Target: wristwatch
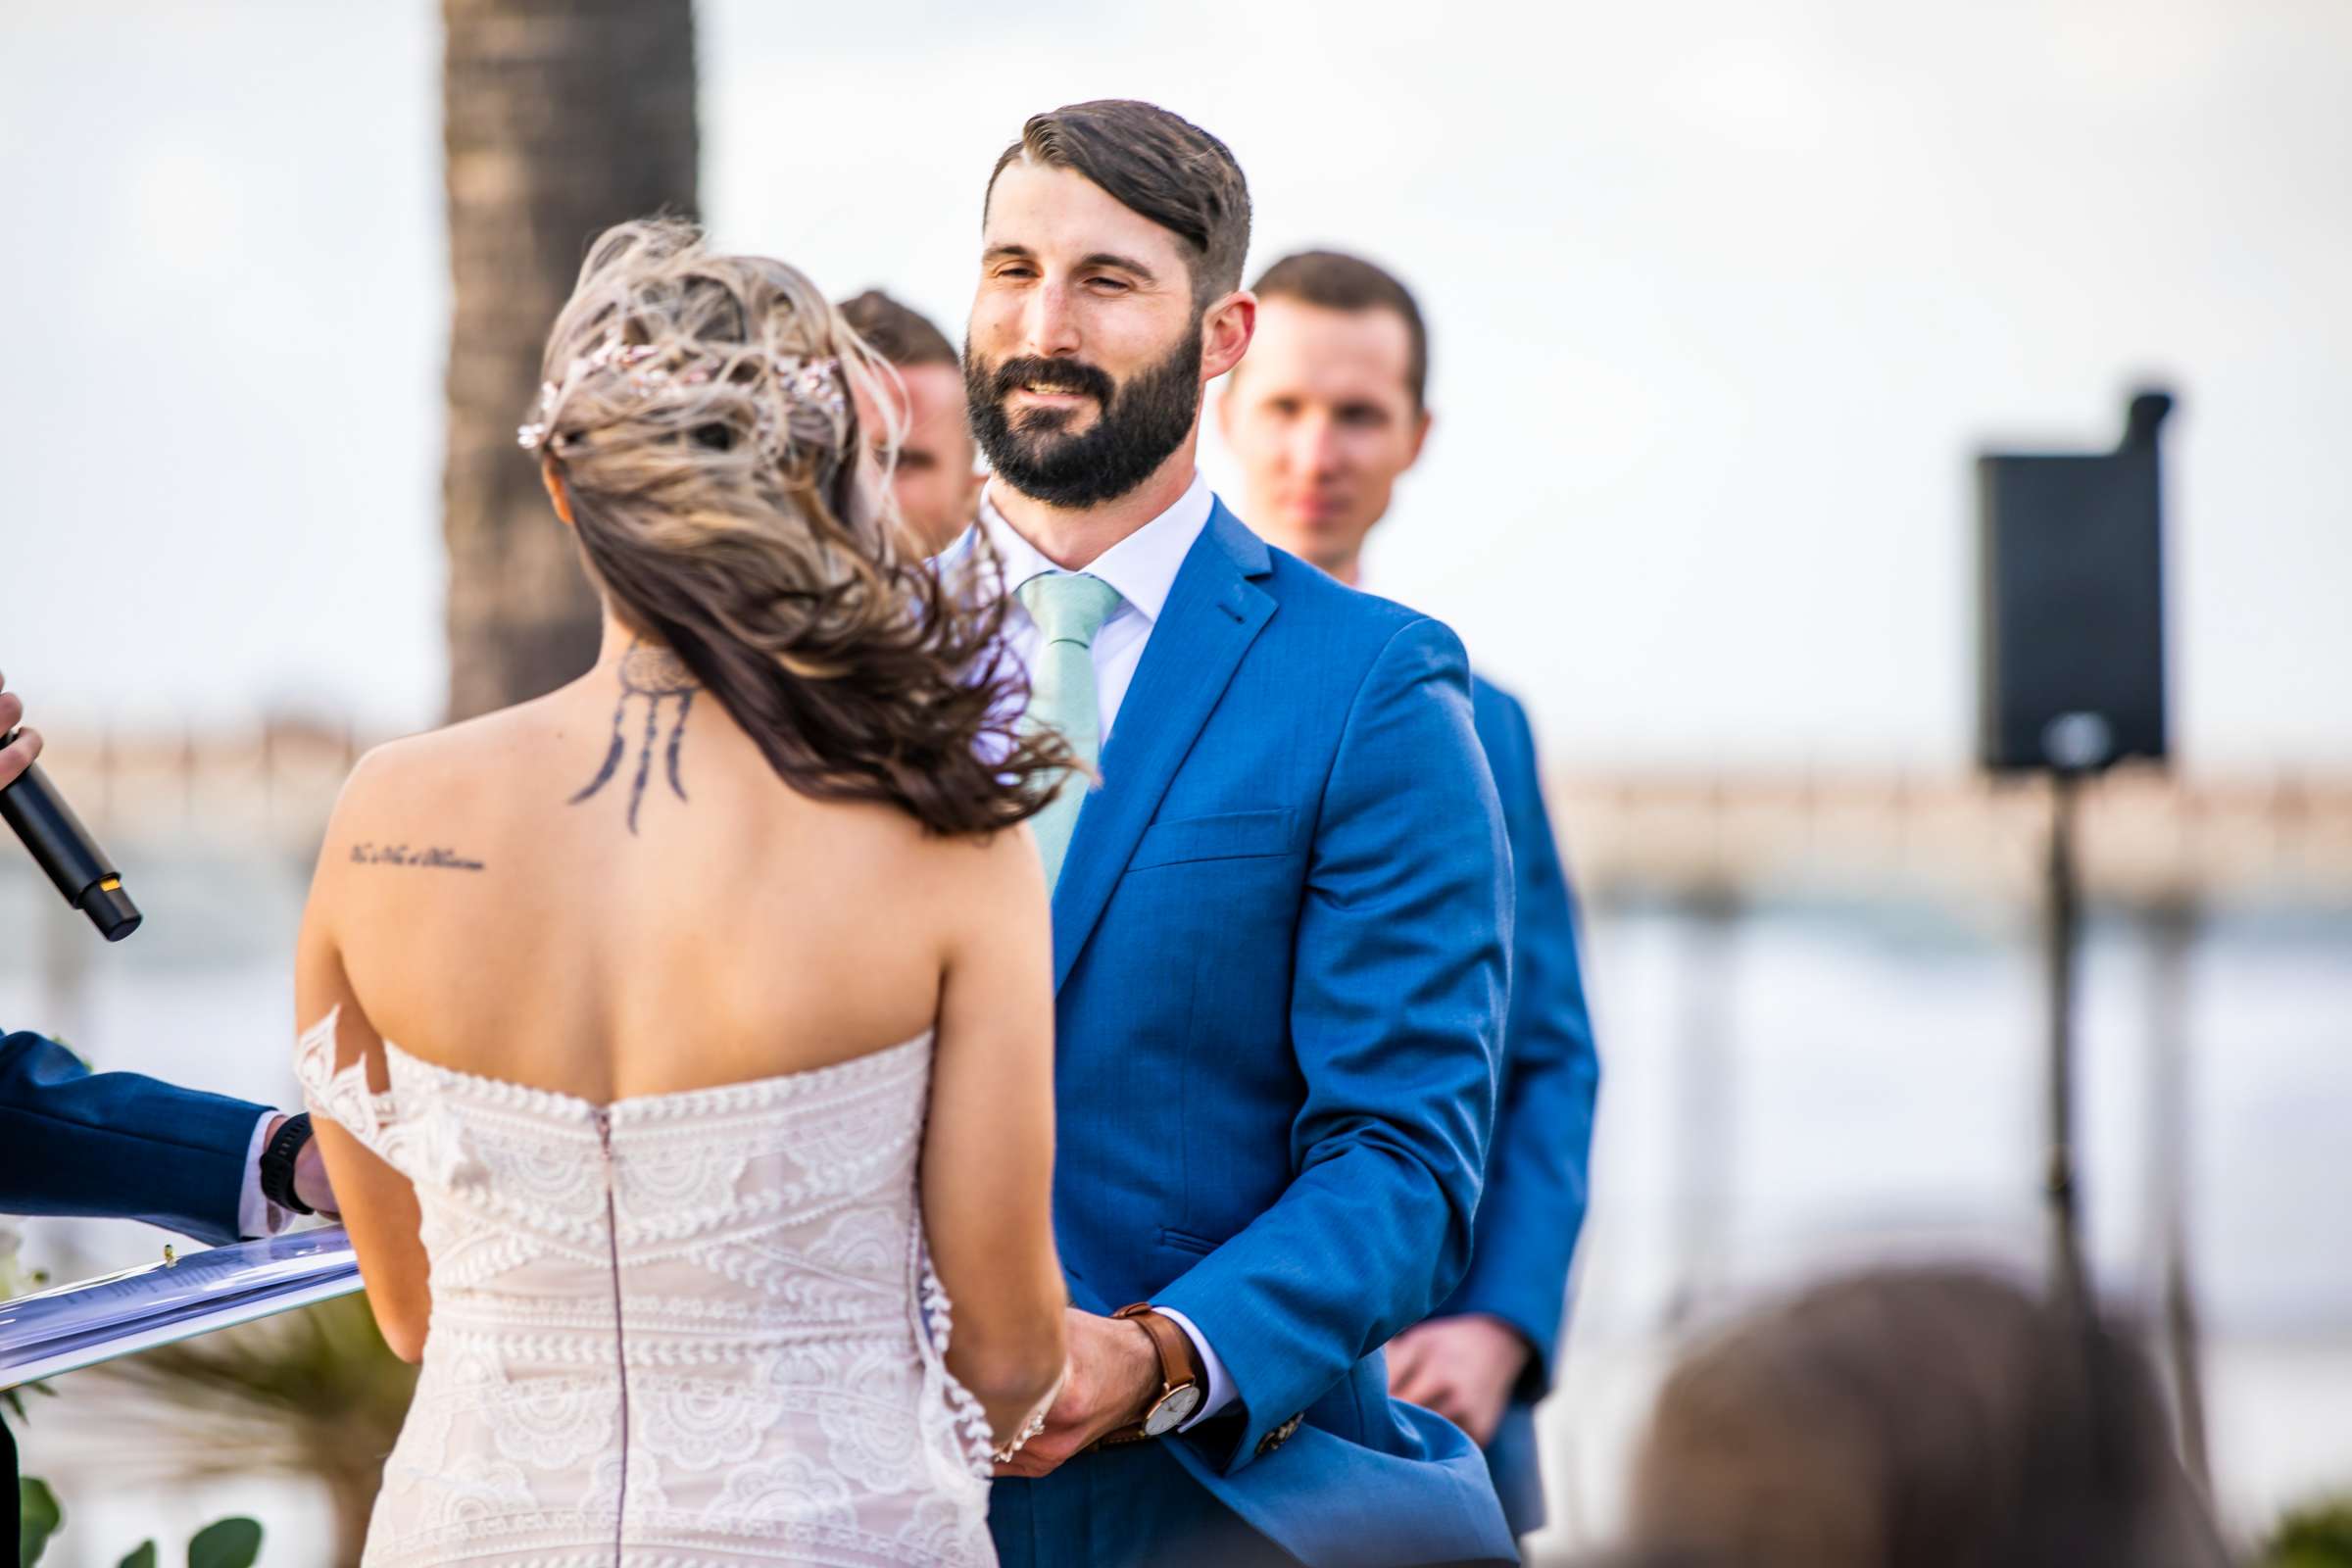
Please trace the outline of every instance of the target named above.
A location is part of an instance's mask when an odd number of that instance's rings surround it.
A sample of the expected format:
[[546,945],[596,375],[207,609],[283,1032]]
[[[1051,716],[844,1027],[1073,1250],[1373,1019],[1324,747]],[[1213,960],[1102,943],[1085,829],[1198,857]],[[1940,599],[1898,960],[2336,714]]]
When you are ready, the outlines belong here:
[[264,1197],[270,1202],[299,1214],[309,1215],[317,1212],[297,1195],[295,1183],[296,1162],[303,1147],[312,1137],[312,1117],[306,1112],[289,1116],[268,1143],[259,1161],[259,1184]]
[[1152,1341],[1159,1361],[1160,1384],[1140,1419],[1106,1435],[1101,1441],[1107,1446],[1158,1438],[1177,1429],[1198,1411],[1206,1396],[1205,1377],[1197,1362],[1192,1339],[1175,1322],[1147,1301],[1125,1306],[1112,1314],[1113,1319],[1135,1321]]

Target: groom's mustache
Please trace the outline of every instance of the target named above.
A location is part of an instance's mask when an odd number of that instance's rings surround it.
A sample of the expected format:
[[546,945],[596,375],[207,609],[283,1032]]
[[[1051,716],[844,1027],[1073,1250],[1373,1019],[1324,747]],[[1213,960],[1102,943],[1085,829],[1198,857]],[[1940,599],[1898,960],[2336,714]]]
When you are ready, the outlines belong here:
[[1000,404],[1015,389],[1088,396],[1107,410],[1117,385],[1102,368],[1075,360],[1020,357],[1004,361],[989,377],[990,401]]

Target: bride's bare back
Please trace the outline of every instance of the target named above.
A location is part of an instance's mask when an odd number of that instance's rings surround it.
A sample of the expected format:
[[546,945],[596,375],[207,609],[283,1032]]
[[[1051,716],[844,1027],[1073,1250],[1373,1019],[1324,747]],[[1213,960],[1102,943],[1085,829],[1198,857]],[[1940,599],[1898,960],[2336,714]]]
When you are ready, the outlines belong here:
[[879,804],[815,801],[787,788],[750,738],[664,650],[624,647],[587,677],[545,699],[377,752],[352,782],[321,887],[331,895],[344,969],[371,1023],[413,1055],[602,1102],[798,1071],[887,1048],[933,1027],[952,956],[1022,897],[1043,903],[1019,858],[1035,855],[1017,831],[984,841],[927,835],[906,812]]
[[[931,834],[893,805],[814,800],[785,785],[741,726],[669,658],[608,624],[607,655],[589,675],[547,698],[378,750],[355,773],[326,832],[298,953],[297,1006],[303,1028],[336,1017],[335,1056],[362,1063],[373,1088],[389,1084],[385,1043],[423,1062],[601,1105],[818,1070],[935,1033],[920,1159],[921,1205],[931,1255],[957,1311],[949,1365],[1002,1435],[1015,1431],[1060,1368],[1061,1280],[1051,1238],[1053,1031],[1049,913],[1035,845],[1022,827],[986,836]],[[318,1131],[379,1323],[396,1351],[421,1357],[433,1308],[417,1200],[407,1179],[328,1120]]]
[[[524,1427],[557,1410],[548,1475],[595,1483],[597,1521],[660,1527],[660,1496],[610,1495],[594,1463],[643,1457],[642,1479],[684,1451],[661,1416],[702,1396],[669,1384],[660,1341],[633,1364],[628,1332],[749,1322],[775,1351],[732,1404],[796,1481],[745,1459],[717,1512],[745,1525],[775,1511],[825,1529],[835,1461],[792,1415],[872,1371],[917,1389],[928,1338],[890,1305],[921,1295],[905,1265],[926,1252],[956,1309],[946,1363],[1002,1438],[1019,1431],[1061,1373],[1064,1292],[1052,1239],[1053,1011],[1050,924],[1042,867],[1023,822],[1062,780],[1067,752],[1014,726],[1019,692],[994,657],[1000,611],[899,550],[857,410],[878,374],[811,281],[774,259],[713,255],[690,227],[658,221],[621,225],[597,239],[549,338],[536,416],[518,433],[606,605],[604,648],[593,671],[549,697],[374,752],[354,774],[328,827],[296,956],[301,1059],[334,1191],[385,1339],[438,1387],[474,1388],[469,1334],[530,1337],[540,1314],[590,1327],[582,1366],[611,1353],[588,1402],[618,1419],[612,1443],[573,1456],[568,1406],[535,1401],[575,1358],[506,1371],[484,1397]],[[888,1317],[906,1331],[875,1368],[784,1353],[810,1332]],[[422,1468],[461,1479],[493,1479],[506,1439],[488,1429]],[[881,1401],[894,1445],[938,1411],[918,1395]],[[973,1514],[968,1476],[909,1501]],[[738,1235],[793,1216],[825,1220],[807,1234]],[[482,1291],[542,1252],[565,1266]],[[628,1428],[630,1381],[642,1373],[643,1431]],[[499,1106],[534,1112],[502,1133]]]

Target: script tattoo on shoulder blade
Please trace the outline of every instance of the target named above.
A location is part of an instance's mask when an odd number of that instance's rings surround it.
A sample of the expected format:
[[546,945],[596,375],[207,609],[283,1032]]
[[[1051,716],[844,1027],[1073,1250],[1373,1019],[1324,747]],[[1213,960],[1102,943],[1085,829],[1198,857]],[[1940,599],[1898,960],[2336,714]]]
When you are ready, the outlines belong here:
[[486,868],[484,861],[464,857],[450,848],[438,846],[413,850],[408,844],[378,845],[369,840],[353,844],[349,857],[351,863],[363,865],[383,865],[422,869],[436,869],[478,872]]
[[668,649],[633,644],[618,665],[620,696],[614,710],[610,744],[599,772],[566,803],[575,806],[597,795],[616,774],[625,754],[624,722],[629,700],[642,697],[646,705],[644,729],[626,813],[627,829],[636,836],[639,810],[651,774],[662,702],[676,699],[674,718],[664,751],[664,769],[670,790],[680,802],[688,800],[680,775],[680,753],[684,726],[700,684],[685,662]]

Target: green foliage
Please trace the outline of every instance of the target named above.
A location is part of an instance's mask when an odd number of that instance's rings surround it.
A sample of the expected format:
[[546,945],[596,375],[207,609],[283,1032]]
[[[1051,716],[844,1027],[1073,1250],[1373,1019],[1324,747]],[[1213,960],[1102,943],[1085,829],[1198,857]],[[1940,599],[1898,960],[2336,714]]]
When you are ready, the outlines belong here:
[[30,1568],[39,1561],[48,1541],[63,1524],[63,1512],[52,1492],[44,1482],[28,1477],[19,1479],[19,1503],[21,1515],[19,1560],[23,1568]]
[[146,1418],[125,1430],[120,1457],[134,1470],[185,1480],[277,1474],[311,1478],[325,1488],[335,1518],[336,1543],[319,1560],[343,1568],[358,1562],[383,1461],[400,1432],[417,1372],[385,1348],[365,1297],[354,1295],[103,1364],[87,1374],[93,1392],[130,1394]]
[[238,1517],[220,1521],[204,1529],[191,1541],[188,1551],[188,1568],[251,1568],[259,1556],[263,1538],[263,1528],[253,1519]]
[[[188,1544],[187,1568],[254,1568],[265,1536],[262,1527],[251,1518],[237,1517],[215,1522],[198,1533]],[[49,1541],[63,1525],[63,1513],[49,1488],[39,1480],[26,1478],[20,1480],[20,1499],[23,1517],[19,1561],[22,1568],[35,1568]],[[150,1539],[122,1559],[117,1568],[158,1568],[159,1556],[156,1543]]]
[[0,1420],[12,1413],[17,1424],[23,1426],[28,1418],[22,1396],[27,1392],[49,1397],[57,1397],[57,1391],[47,1383],[33,1383],[19,1386],[0,1392]]
[[[187,1568],[254,1568],[265,1535],[260,1523],[245,1516],[220,1520],[199,1532],[188,1544]],[[20,1476],[18,1483],[21,1522],[17,1560],[21,1568],[34,1568],[64,1524],[64,1512],[51,1488],[41,1479]],[[117,1568],[158,1568],[157,1544],[150,1539],[122,1559]]]
[[2301,1508],[2287,1515],[2257,1556],[2255,1568],[2352,1568],[2352,1494]]
[[[184,1480],[242,1476],[264,1471],[309,1476],[323,1484],[334,1509],[337,1539],[331,1563],[356,1564],[386,1454],[405,1415],[416,1372],[386,1349],[364,1297],[357,1295],[96,1367],[85,1380],[91,1395],[110,1387],[134,1395],[149,1417],[125,1433],[117,1454],[128,1483],[159,1475]],[[251,1519],[235,1518],[210,1525],[188,1544],[188,1568],[253,1568],[264,1533]],[[20,1484],[24,1526],[18,1561],[30,1568],[62,1523],[62,1512],[46,1485],[29,1479]],[[122,1560],[121,1568],[154,1568],[160,1560],[151,1541]],[[0,1408],[24,1415],[16,1389],[0,1395]],[[28,1391],[54,1396],[54,1388],[29,1384]]]

